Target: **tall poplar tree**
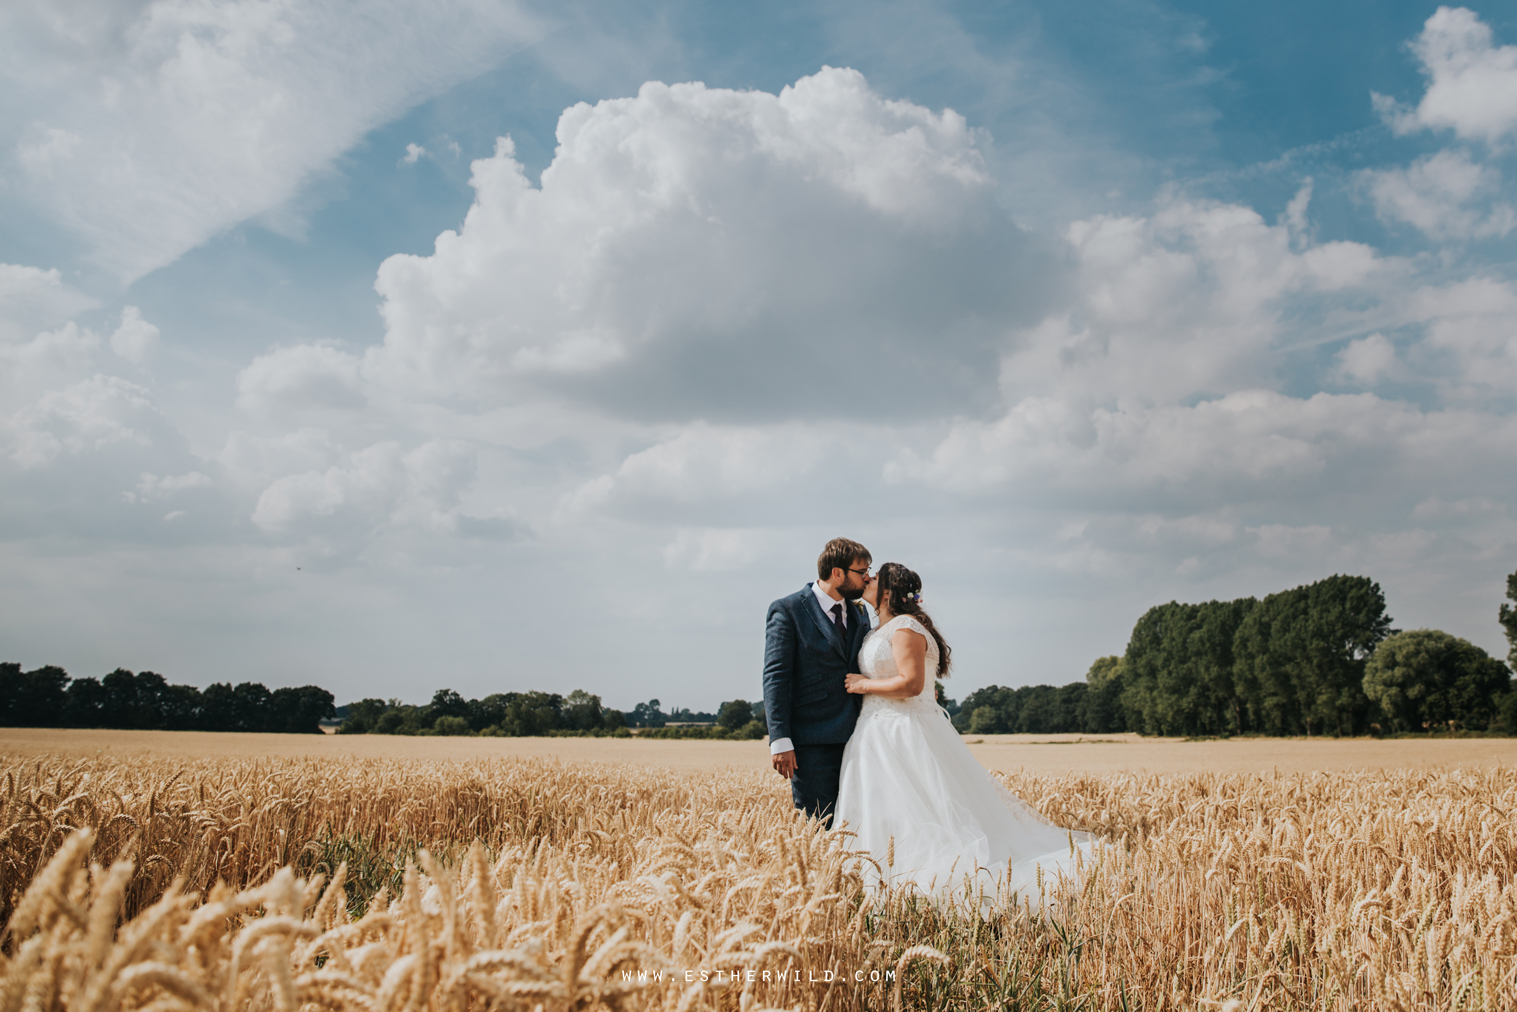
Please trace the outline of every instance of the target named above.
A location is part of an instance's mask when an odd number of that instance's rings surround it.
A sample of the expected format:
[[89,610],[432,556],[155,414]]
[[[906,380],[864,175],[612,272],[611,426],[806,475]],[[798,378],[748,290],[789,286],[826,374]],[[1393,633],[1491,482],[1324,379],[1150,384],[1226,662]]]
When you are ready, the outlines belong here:
[[1235,643],[1238,684],[1259,730],[1272,734],[1353,734],[1367,726],[1371,707],[1363,689],[1364,666],[1377,645],[1392,631],[1381,587],[1366,577],[1338,575],[1264,598],[1241,623]]
[[[1502,603],[1499,609],[1499,620],[1504,628],[1509,644],[1509,650],[1508,661],[1513,670],[1517,672],[1517,609],[1506,603]],[[1510,601],[1517,602],[1517,571],[1508,576],[1506,595]]]

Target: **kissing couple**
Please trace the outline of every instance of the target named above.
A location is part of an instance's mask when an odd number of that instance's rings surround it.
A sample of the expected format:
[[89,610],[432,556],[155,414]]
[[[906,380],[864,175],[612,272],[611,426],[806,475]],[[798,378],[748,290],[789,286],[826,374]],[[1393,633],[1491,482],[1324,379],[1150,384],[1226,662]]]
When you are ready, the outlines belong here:
[[[870,853],[883,884],[912,886],[938,898],[1013,896],[1038,887],[1043,876],[1074,875],[1078,853],[1090,854],[1095,838],[1056,827],[994,779],[970,752],[936,700],[935,679],[949,676],[950,648],[921,604],[921,577],[900,563],[884,563],[874,574],[871,553],[859,542],[839,537],[827,543],[818,559],[816,581],[768,606],[763,682],[772,766],[789,780],[795,807],[830,828],[834,821],[855,835],[850,846]],[[876,626],[861,602],[875,611]]]

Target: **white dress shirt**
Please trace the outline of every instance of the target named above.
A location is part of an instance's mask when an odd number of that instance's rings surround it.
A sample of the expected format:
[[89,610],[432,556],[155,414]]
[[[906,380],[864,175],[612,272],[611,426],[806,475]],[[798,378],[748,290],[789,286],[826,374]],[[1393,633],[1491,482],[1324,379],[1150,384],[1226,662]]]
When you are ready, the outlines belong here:
[[840,598],[833,598],[826,590],[821,587],[820,580],[812,583],[811,587],[829,621],[832,619],[832,608],[837,605],[844,605],[842,611],[844,627],[846,630],[850,617],[848,603]]
[[[848,606],[848,602],[833,597],[823,588],[819,580],[812,583],[811,588],[828,620],[832,622],[832,614],[831,609],[838,604],[842,605],[843,624],[846,631],[849,623],[851,610]],[[775,739],[770,744],[772,755],[795,750],[793,743],[789,737]]]

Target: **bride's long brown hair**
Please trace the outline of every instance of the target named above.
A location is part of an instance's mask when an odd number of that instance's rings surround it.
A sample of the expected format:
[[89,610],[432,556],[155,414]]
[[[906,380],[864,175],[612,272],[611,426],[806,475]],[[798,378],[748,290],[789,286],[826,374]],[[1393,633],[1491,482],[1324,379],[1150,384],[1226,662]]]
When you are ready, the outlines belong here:
[[890,562],[879,567],[877,578],[879,599],[895,615],[909,615],[921,623],[933,637],[939,650],[939,657],[936,674],[938,678],[948,677],[951,649],[935,626],[931,618],[921,607],[919,601],[922,582],[918,574],[901,564]]

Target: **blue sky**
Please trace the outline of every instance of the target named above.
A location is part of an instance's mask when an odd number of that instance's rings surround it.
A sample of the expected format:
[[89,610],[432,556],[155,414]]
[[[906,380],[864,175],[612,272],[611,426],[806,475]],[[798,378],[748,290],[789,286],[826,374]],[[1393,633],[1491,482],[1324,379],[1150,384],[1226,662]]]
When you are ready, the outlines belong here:
[[1442,627],[1504,655],[1494,615],[1506,574],[1516,568],[1517,356],[1513,152],[1517,139],[1517,20],[1504,8],[1385,4],[1101,4],[514,5],[460,0],[439,4],[164,0],[156,4],[16,4],[1,15],[0,186],[0,638],[5,658],[99,675],[119,665],[189,681],[319,682],[346,698],[586,687],[622,707],[650,697],[695,708],[757,693],[763,606],[807,580],[820,543],[844,532],[923,572],[930,606],[955,643],[957,696],[984,685],[1075,681],[1153,603],[1266,593],[1342,571],[1379,579],[1400,627]]

